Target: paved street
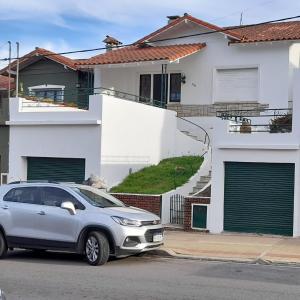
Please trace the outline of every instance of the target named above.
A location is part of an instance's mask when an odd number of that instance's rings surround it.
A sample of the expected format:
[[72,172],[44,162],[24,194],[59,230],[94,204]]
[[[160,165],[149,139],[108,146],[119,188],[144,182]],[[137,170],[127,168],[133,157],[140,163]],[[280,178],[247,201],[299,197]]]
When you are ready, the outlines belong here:
[[262,299],[266,300],[271,299],[300,299],[300,268],[292,267],[280,267],[234,263],[206,262],[169,258],[135,257],[110,261],[107,265],[100,267],[89,267],[78,255],[55,254],[39,255],[23,251],[12,253],[7,259],[0,261],[0,285],[8,295],[8,300],[14,300],[18,299],[29,300],[57,299],[61,300],[70,299],[180,299]]

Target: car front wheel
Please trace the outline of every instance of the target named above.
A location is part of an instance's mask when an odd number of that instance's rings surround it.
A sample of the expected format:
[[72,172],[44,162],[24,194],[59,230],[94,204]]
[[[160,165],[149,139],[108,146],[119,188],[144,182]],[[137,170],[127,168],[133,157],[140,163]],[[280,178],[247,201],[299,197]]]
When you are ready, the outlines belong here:
[[4,257],[5,257],[5,256],[7,252],[7,245],[3,234],[2,233],[1,231],[0,233],[0,259]]
[[94,266],[101,265],[105,264],[108,260],[110,251],[109,247],[109,243],[106,237],[103,233],[94,231],[89,234],[86,240],[85,247],[85,255],[89,264]]

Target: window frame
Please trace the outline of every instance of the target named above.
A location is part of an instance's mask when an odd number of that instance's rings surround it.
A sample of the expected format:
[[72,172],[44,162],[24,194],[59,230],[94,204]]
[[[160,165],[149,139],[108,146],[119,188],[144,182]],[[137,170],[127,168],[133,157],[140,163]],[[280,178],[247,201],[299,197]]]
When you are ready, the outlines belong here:
[[[41,198],[44,196],[45,191],[42,189],[56,189],[62,191],[66,193],[71,197],[78,203],[81,208],[77,206],[76,208],[76,204],[69,200],[68,201],[72,202],[74,205],[76,210],[85,210],[86,208],[84,204],[80,201],[70,192],[64,189],[59,187],[49,186],[42,186],[38,187],[42,190],[40,190]],[[44,206],[51,207],[61,208],[61,205],[63,202],[68,202],[66,201],[62,201],[60,205],[60,206],[52,205],[48,205],[41,202],[40,205]]]
[[38,203],[35,203],[23,202],[15,201],[9,201],[5,199],[9,193],[10,193],[16,190],[27,189],[31,188],[32,189],[36,189],[36,193],[40,194],[40,192],[38,188],[39,187],[29,186],[23,186],[19,187],[15,187],[13,188],[8,191],[7,192],[3,197],[3,202],[11,203],[15,203],[25,205],[23,204],[30,205],[42,205]]
[[45,91],[43,92],[52,91],[58,91],[62,92],[59,100],[55,99],[53,99],[53,101],[58,102],[63,102],[64,100],[64,95],[65,85],[59,85],[47,84],[43,84],[45,85],[32,86],[28,87],[29,92],[30,94],[33,93],[40,91]]
[[[167,82],[168,86],[167,93],[167,100],[166,104],[179,103],[183,102],[182,101],[182,81],[181,84],[181,90],[180,101],[170,101],[170,91],[171,83],[170,79],[172,74],[181,74],[184,72],[177,70],[172,70],[174,71],[167,72],[166,75],[168,76],[168,80]],[[163,73],[159,72],[139,72],[138,75],[137,94],[140,96],[140,76],[143,75],[151,75],[151,99],[153,99],[153,95],[154,79],[154,75],[160,75]]]

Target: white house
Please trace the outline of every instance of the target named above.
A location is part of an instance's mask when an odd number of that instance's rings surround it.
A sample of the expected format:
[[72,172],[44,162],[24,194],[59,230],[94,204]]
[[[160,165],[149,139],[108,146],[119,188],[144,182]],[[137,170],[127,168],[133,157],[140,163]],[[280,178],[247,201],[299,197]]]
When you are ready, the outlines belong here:
[[94,88],[102,87],[135,95],[142,101],[153,101],[157,105],[165,105],[170,109],[177,111],[180,116],[189,117],[199,122],[209,130],[212,125],[211,119],[206,116],[215,116],[216,110],[237,109],[248,109],[260,107],[282,108],[291,105],[292,97],[291,89],[293,70],[299,67],[300,55],[300,22],[286,22],[245,27],[221,28],[185,14],[181,17],[171,17],[167,25],[139,40],[133,46],[125,47],[109,47],[107,52],[93,57],[80,63],[81,66],[94,68]]
[[[167,25],[141,39],[131,46],[122,48],[110,46],[107,52],[82,62],[82,65],[94,68],[95,80],[95,88],[102,87],[112,90],[116,93],[120,91],[135,95],[137,100],[164,106],[202,126],[209,132],[212,138],[212,189],[211,202],[207,210],[207,228],[212,232],[233,231],[291,235],[300,236],[300,198],[298,189],[299,173],[299,124],[295,120],[300,118],[295,113],[299,111],[300,93],[296,91],[300,78],[294,78],[300,62],[300,22],[285,22],[244,27],[221,28],[185,14],[181,17],[171,17]],[[294,105],[293,124],[283,125],[272,131],[269,124],[279,116],[289,119]],[[198,128],[186,123],[179,123],[178,127],[192,132]],[[224,111],[220,114],[225,120],[215,118],[218,111]],[[285,130],[289,125],[293,130]]]

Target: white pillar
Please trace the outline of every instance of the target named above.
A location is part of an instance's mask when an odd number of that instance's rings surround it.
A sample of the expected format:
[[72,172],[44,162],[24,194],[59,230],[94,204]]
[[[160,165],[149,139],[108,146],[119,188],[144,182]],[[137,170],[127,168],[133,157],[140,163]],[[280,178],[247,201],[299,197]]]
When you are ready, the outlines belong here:
[[[100,67],[98,66],[97,65],[94,69],[94,87],[95,89],[103,87],[102,80],[102,71]],[[99,90],[97,91],[96,89],[95,93],[99,92]]]

